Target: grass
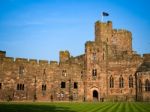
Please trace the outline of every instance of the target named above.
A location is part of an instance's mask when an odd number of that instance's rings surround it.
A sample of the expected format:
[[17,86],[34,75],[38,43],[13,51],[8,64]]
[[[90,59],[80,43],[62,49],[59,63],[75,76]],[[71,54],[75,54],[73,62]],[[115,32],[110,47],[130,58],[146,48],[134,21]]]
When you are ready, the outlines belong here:
[[93,103],[89,103],[69,102],[52,102],[54,103],[46,102],[1,102],[0,105],[0,112],[150,112],[150,103],[146,102],[117,102],[115,103],[111,102],[107,102],[99,103],[101,102]]

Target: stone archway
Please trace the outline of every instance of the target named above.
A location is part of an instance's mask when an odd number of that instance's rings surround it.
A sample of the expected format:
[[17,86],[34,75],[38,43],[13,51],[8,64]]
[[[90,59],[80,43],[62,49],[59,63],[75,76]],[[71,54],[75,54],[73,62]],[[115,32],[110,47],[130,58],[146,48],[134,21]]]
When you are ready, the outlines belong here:
[[98,101],[98,97],[99,99],[98,95],[98,91],[97,90],[93,90],[93,101]]

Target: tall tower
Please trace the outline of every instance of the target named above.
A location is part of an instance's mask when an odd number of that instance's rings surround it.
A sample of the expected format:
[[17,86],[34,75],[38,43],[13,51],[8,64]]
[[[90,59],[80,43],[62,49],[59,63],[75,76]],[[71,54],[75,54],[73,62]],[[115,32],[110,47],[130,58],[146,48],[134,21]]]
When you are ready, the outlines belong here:
[[131,54],[132,52],[132,34],[131,32],[124,29],[113,29],[112,27],[112,23],[113,22],[109,21],[105,23],[103,23],[99,21],[98,20],[95,24],[95,42],[104,48],[101,48],[105,50],[106,46],[107,46],[108,52],[106,53],[111,54],[117,52],[115,51],[120,52],[128,52],[126,53]]
[[66,62],[68,59],[69,61],[70,55],[69,51],[60,51],[59,55],[60,61],[60,63]]
[[98,20],[95,24],[95,42],[97,43],[104,42],[109,44],[109,40],[111,39],[112,31],[112,22],[110,21],[106,22],[108,23],[103,23],[99,21]]
[[113,22],[109,21],[106,23],[102,23],[98,21],[95,24],[95,41],[90,41],[86,42],[85,46],[86,52],[85,51],[86,67],[86,88],[88,92],[89,90],[89,95],[87,92],[86,97],[86,99],[89,101],[96,100],[100,100],[100,99],[105,97],[106,95],[107,83],[106,81],[107,75],[106,71],[107,53],[107,43],[108,45],[111,39],[112,31],[112,23]]

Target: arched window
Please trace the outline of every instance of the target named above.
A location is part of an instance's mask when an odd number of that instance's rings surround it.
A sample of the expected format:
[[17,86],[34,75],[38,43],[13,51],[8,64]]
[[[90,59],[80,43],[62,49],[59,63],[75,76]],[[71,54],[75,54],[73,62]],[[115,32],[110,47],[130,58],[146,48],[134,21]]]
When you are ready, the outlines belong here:
[[124,87],[124,80],[122,76],[122,74],[119,78],[119,87],[122,88]]
[[46,91],[46,84],[42,84],[42,91]]
[[131,74],[129,77],[129,88],[133,88],[133,78]]
[[97,60],[96,59],[96,53],[93,53],[93,61]]
[[110,88],[114,88],[114,79],[111,74],[110,79]]
[[20,65],[22,66],[19,66],[19,75],[23,75],[24,71],[24,66]]
[[92,76],[97,76],[97,69],[93,69],[92,72]]
[[146,78],[145,85],[145,91],[150,91],[150,81],[147,79]]
[[62,76],[66,76],[65,77],[67,76],[67,71],[66,70],[62,70]]
[[142,83],[140,79],[139,80],[139,92],[142,92]]
[[24,90],[24,84],[17,84],[17,90]]

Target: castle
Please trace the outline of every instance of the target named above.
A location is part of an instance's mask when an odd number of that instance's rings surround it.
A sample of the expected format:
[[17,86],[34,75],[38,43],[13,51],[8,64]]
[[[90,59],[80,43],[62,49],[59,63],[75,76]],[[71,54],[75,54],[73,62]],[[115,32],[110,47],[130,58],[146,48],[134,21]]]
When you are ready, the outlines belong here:
[[95,24],[95,41],[87,41],[85,44],[85,53],[79,56],[75,57],[70,56],[69,51],[60,51],[60,62],[52,61],[31,59],[6,57],[6,51],[0,51],[0,101],[12,100],[13,101],[103,101],[150,101],[150,54],[144,54],[141,56],[132,50],[132,35],[130,31],[119,29],[113,29],[111,21],[103,22],[97,21]]

